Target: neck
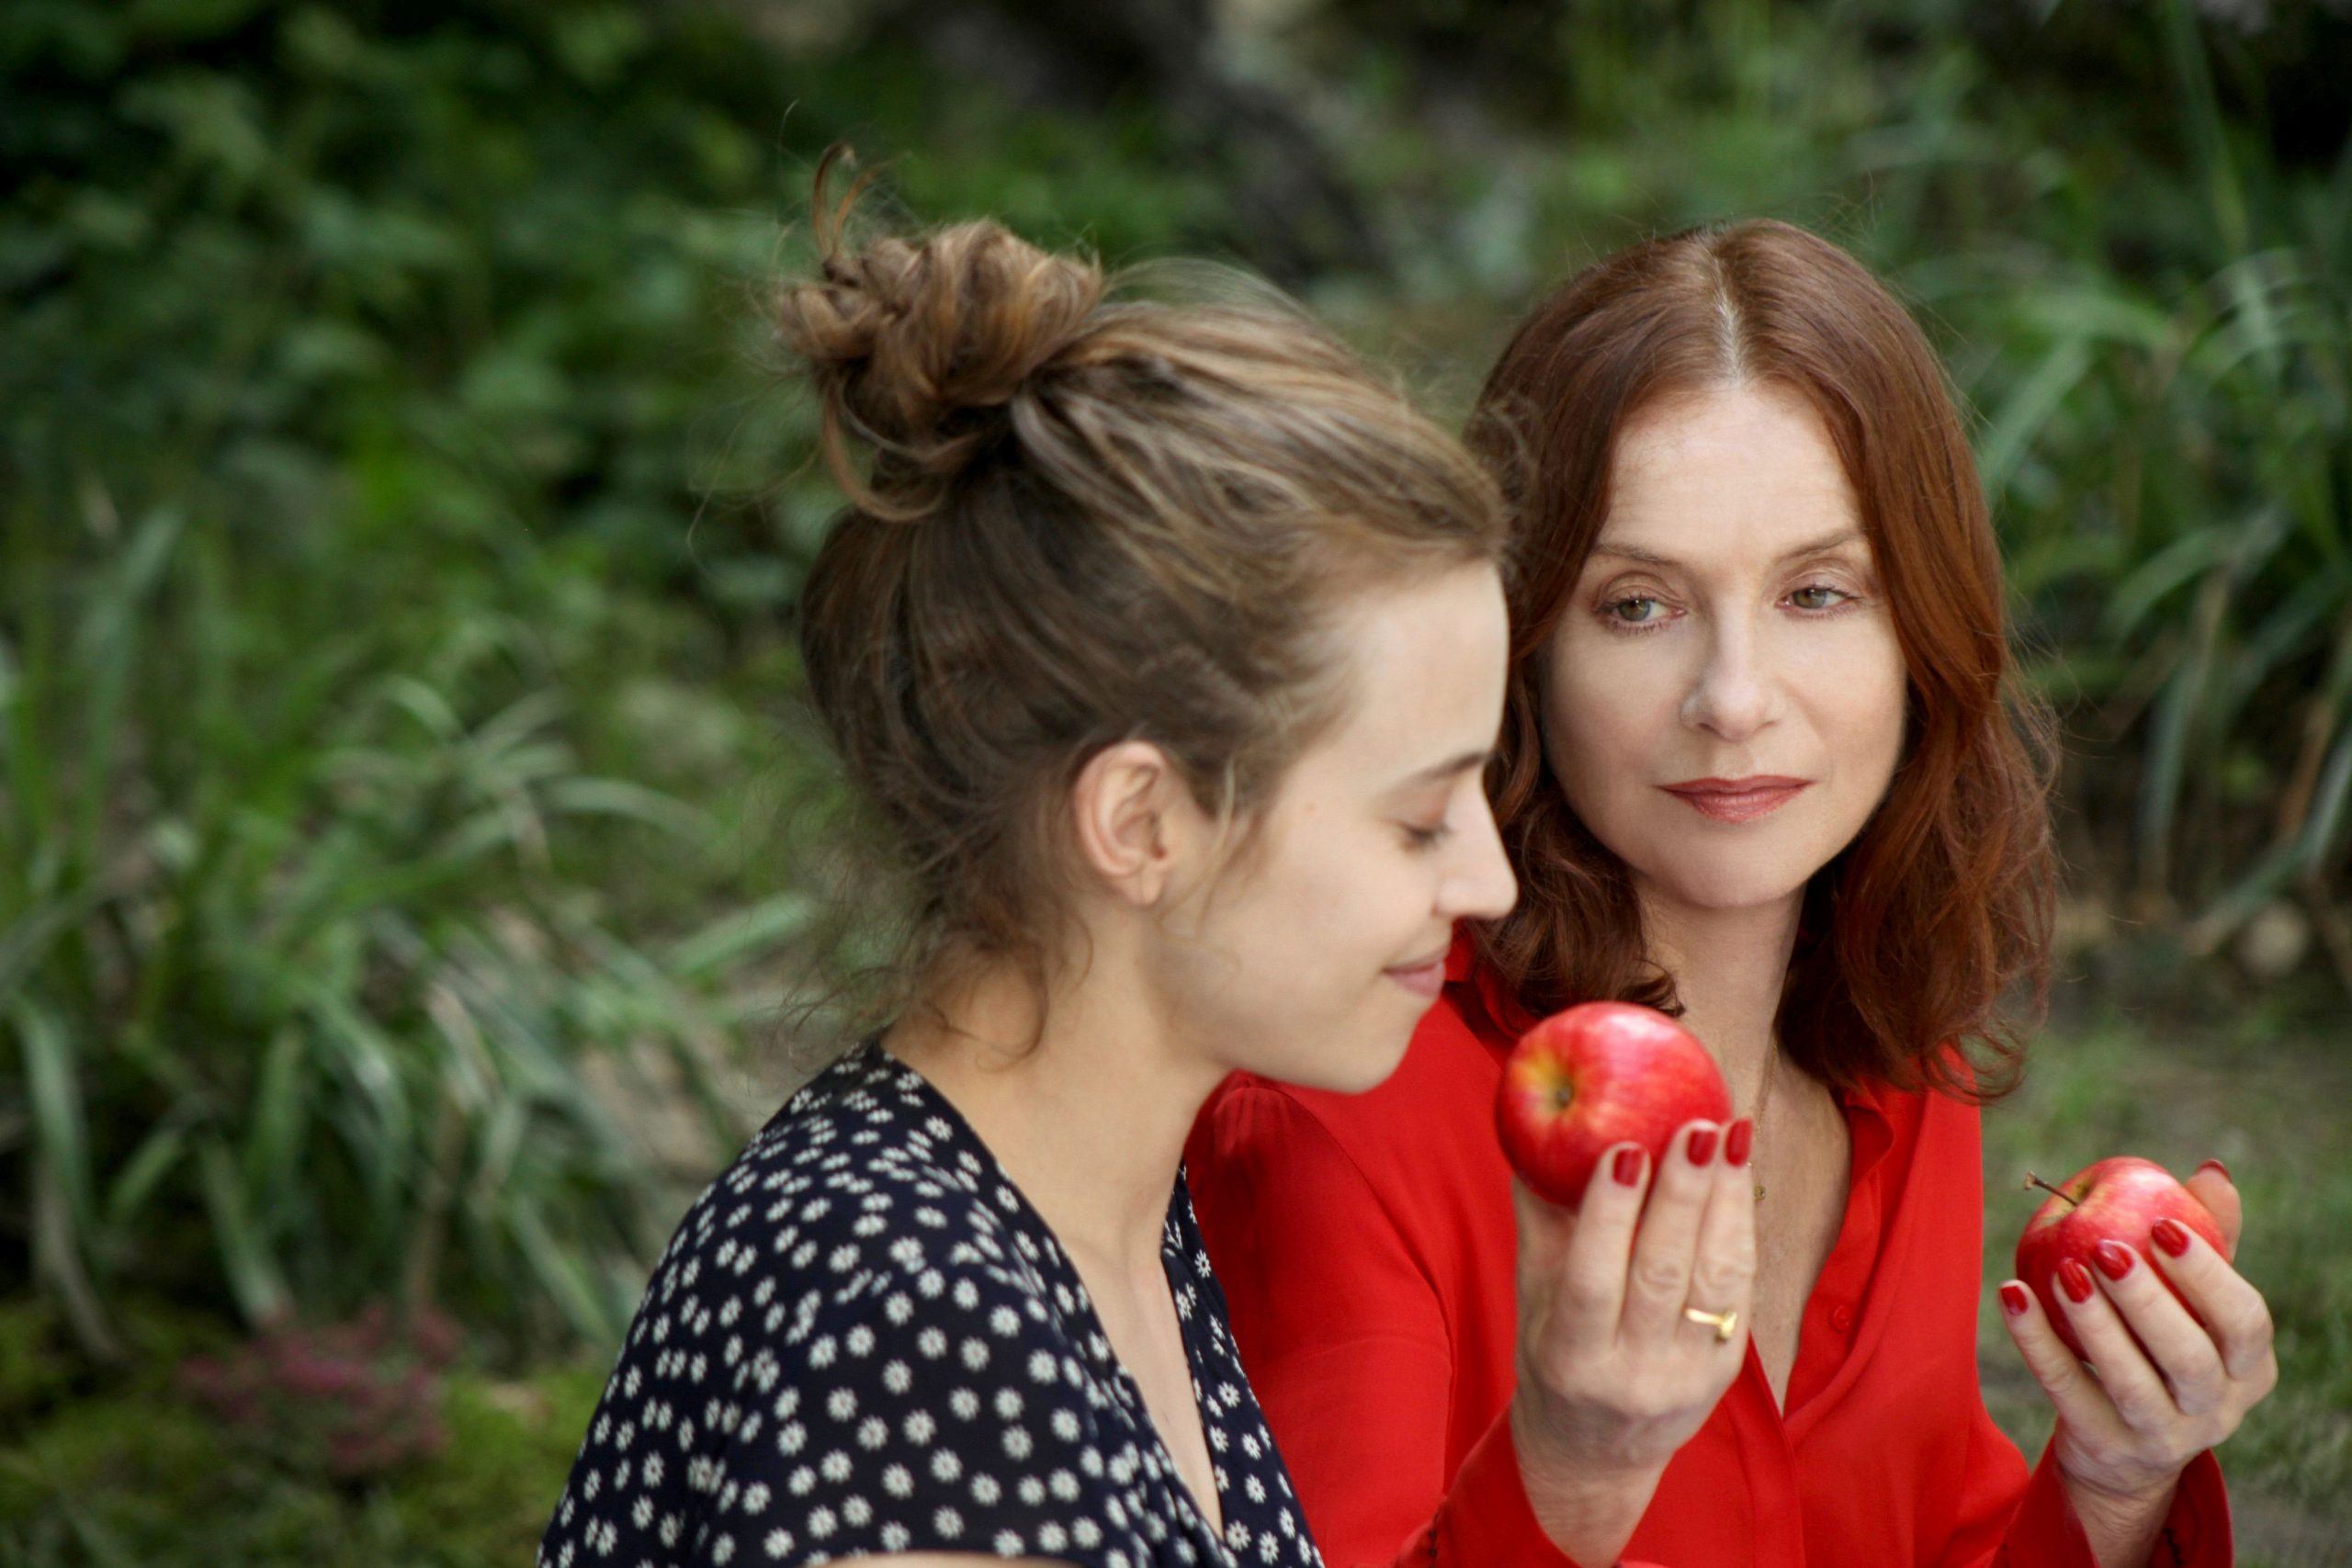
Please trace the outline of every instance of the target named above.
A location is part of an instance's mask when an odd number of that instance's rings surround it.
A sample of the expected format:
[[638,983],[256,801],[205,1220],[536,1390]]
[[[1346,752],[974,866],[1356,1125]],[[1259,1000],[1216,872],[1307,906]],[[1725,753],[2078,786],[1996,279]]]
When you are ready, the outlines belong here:
[[919,1072],[963,1114],[1068,1252],[1114,1270],[1117,1278],[1159,1280],[1161,1236],[1172,1187],[1195,1113],[1224,1074],[1222,1068],[1183,1050],[1136,986],[1118,982],[1123,966],[1099,953],[1083,979],[1053,992],[1035,1048],[1035,1006],[1024,980],[1004,972],[987,974],[940,1003],[915,1008],[885,1036],[884,1048]]
[[1672,976],[1684,1010],[1683,1024],[1711,1051],[1724,1074],[1740,1113],[1752,1113],[1758,1088],[1777,1048],[1775,1022],[1795,941],[1803,895],[1801,891],[1779,904],[1738,909],[1697,908],[1644,896],[1642,908],[1649,953]]

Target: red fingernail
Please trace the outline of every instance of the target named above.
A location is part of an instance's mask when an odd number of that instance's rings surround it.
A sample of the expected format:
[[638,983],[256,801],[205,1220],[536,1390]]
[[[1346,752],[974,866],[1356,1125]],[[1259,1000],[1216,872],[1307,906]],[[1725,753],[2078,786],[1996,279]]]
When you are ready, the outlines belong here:
[[2158,1220],[2152,1228],[2152,1239],[2166,1255],[2177,1258],[2184,1256],[2190,1247],[2190,1236],[2187,1228],[2168,1216]]
[[2208,1169],[2215,1170],[2226,1180],[2233,1180],[2228,1168],[2220,1159],[2213,1158],[2205,1160],[2198,1168],[2199,1172]]
[[1619,1150],[1612,1159],[1611,1172],[1614,1179],[1621,1185],[1632,1187],[1638,1183],[1643,1163],[1643,1151],[1636,1147],[1627,1147]]
[[2094,1249],[2094,1258],[2100,1270],[2111,1280],[2120,1280],[2128,1276],[2133,1266],[2134,1255],[2130,1248],[2111,1239],[2102,1239]]
[[2012,1281],[2002,1284],[1999,1290],[2000,1298],[2004,1308],[2007,1314],[2014,1317],[2022,1315],[2027,1310],[2030,1299],[2028,1290],[2021,1284]]
[[1752,1119],[1743,1118],[1733,1123],[1725,1136],[1724,1156],[1726,1163],[1733,1168],[1745,1168],[1749,1158],[1754,1127]]
[[2078,1304],[2088,1302],[2094,1291],[2094,1284],[2089,1272],[2077,1258],[2069,1258],[2063,1260],[2059,1271],[2059,1279],[2063,1291],[2069,1300]]
[[1702,1128],[1692,1133],[1689,1141],[1688,1153],[1690,1163],[1696,1166],[1704,1166],[1713,1158],[1718,1138],[1718,1131],[1713,1128]]

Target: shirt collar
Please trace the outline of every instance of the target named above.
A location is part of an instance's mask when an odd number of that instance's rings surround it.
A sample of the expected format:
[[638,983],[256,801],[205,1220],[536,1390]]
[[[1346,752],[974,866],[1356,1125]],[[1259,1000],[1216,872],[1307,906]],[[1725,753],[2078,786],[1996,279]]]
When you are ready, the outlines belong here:
[[1455,999],[1478,1020],[1474,1031],[1487,1046],[1498,1055],[1506,1055],[1520,1037],[1538,1021],[1537,1016],[1521,1006],[1498,974],[1478,957],[1475,937],[1466,930],[1458,928],[1446,959],[1446,981],[1465,992]]

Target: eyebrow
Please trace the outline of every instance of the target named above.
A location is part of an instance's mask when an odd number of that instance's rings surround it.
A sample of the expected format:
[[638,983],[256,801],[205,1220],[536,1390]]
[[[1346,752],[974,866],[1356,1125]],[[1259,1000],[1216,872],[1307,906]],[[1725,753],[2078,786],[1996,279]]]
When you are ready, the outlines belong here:
[[1483,768],[1495,755],[1493,748],[1477,751],[1466,752],[1422,770],[1400,781],[1394,788],[1399,791],[1452,778],[1470,770]]
[[[1845,529],[1799,544],[1776,557],[1775,564],[1801,557],[1828,552],[1862,540],[1863,535],[1857,529]],[[1669,567],[1681,564],[1671,558],[1632,545],[1604,538],[1595,544],[1590,553],[1595,556],[1607,556],[1660,567]]]

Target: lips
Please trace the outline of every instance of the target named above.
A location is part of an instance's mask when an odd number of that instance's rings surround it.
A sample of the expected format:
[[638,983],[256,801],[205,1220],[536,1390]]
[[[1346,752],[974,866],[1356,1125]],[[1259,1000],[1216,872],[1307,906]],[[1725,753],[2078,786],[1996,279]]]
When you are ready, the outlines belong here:
[[1702,778],[1659,786],[1706,818],[1727,823],[1740,823],[1757,819],[1776,810],[1811,784],[1812,781],[1779,775],[1752,775],[1736,779]]
[[1398,984],[1413,993],[1433,999],[1442,990],[1447,949],[1441,949],[1427,959],[1388,968],[1385,972]]

